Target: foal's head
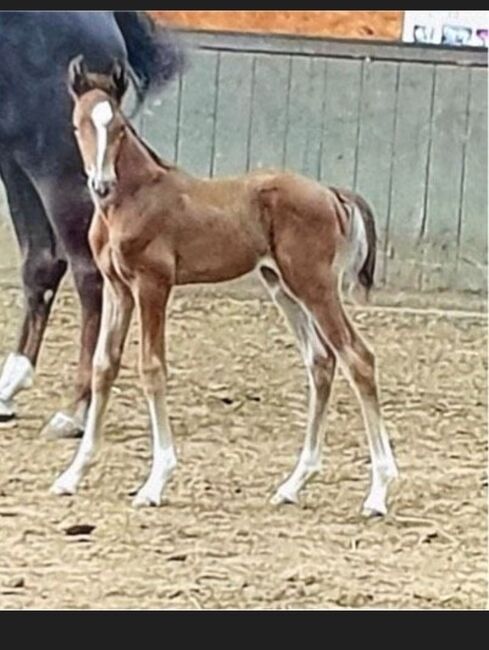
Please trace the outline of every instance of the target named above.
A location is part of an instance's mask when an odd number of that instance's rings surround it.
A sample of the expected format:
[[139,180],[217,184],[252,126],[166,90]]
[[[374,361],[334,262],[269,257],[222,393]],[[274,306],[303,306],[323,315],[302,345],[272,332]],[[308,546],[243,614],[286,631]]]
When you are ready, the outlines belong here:
[[94,75],[87,71],[82,58],[78,57],[69,64],[69,88],[74,100],[73,122],[75,133],[87,176],[90,190],[99,198],[106,198],[114,187],[116,182],[115,165],[121,143],[126,134],[126,122],[119,108],[123,96],[127,88],[127,81],[123,66],[116,62],[111,73],[107,75]]

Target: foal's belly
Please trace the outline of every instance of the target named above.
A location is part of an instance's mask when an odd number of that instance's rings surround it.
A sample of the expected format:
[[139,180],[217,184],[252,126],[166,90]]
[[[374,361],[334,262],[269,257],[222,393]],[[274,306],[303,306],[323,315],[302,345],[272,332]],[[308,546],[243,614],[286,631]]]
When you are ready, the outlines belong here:
[[206,228],[193,228],[191,233],[184,232],[180,233],[176,241],[176,283],[180,284],[220,282],[237,278],[253,270],[267,251],[268,246],[259,230],[240,228],[229,222],[218,224],[209,223]]

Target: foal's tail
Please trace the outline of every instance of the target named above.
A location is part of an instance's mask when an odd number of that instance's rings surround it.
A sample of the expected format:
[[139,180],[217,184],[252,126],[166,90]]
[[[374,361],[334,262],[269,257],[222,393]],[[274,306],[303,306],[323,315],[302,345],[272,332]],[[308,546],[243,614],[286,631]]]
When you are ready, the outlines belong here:
[[368,301],[370,291],[373,285],[376,262],[377,244],[377,238],[374,215],[371,207],[364,198],[357,194],[355,196],[355,202],[362,218],[365,231],[365,236],[367,244],[367,249],[364,261],[358,273],[358,280],[365,290],[365,296]]
[[185,62],[184,50],[174,33],[162,25],[156,23],[147,13],[140,11],[114,11],[114,17],[123,36],[127,51],[128,59],[134,74],[133,79],[139,106],[147,94],[161,89],[184,68]]
[[332,188],[339,199],[350,206],[351,214],[351,226],[349,236],[350,249],[345,271],[345,275],[350,285],[350,293],[357,287],[361,288],[364,300],[368,301],[371,290],[373,286],[376,262],[377,244],[377,238],[374,214],[371,207],[363,197],[353,191],[336,188]]

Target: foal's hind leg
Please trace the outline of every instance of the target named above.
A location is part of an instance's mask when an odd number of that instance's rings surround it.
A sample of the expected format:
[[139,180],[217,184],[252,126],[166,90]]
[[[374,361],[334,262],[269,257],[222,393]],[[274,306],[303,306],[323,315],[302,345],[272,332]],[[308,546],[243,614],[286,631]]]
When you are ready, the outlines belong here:
[[[387,514],[386,501],[388,487],[391,481],[398,476],[398,472],[382,417],[379,401],[375,369],[375,358],[348,318],[341,303],[336,283],[324,283],[320,293],[317,289],[308,298],[308,303],[322,336],[335,352],[360,401],[366,428],[372,464],[372,478],[370,491],[363,507],[363,512],[366,516]],[[318,296],[322,293],[324,298],[319,300]]]
[[25,299],[24,318],[16,350],[7,357],[0,378],[0,422],[15,418],[15,411],[13,399],[19,391],[31,385],[38,356],[51,309],[59,284],[68,266],[60,253],[56,238],[45,213],[40,197],[29,179],[21,168],[12,158],[2,155],[0,166],[1,175],[5,184],[11,217],[22,254],[22,277]]
[[104,414],[107,406],[111,387],[118,374],[124,344],[127,334],[133,308],[133,299],[125,286],[110,284],[106,281],[103,294],[102,321],[94,358],[94,365],[92,383],[92,399],[90,405],[85,429],[77,452],[70,466],[53,484],[51,491],[56,494],[74,494],[89,465],[95,454],[101,433]]
[[334,355],[320,340],[316,332],[311,318],[295,299],[290,297],[282,288],[279,276],[267,266],[261,269],[262,278],[274,301],[284,314],[298,342],[307,371],[309,386],[309,401],[308,420],[304,444],[297,463],[293,471],[287,479],[279,488],[271,500],[273,504],[298,501],[299,492],[313,475],[320,469],[320,453],[324,436],[325,412],[334,376],[336,361]]

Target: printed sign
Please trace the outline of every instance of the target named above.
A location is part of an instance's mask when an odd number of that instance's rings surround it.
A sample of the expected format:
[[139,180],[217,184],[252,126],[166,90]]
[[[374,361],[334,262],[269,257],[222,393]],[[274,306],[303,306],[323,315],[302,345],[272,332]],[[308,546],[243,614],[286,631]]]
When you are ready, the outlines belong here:
[[445,46],[488,47],[489,11],[404,11],[403,41],[419,43],[439,44]]

